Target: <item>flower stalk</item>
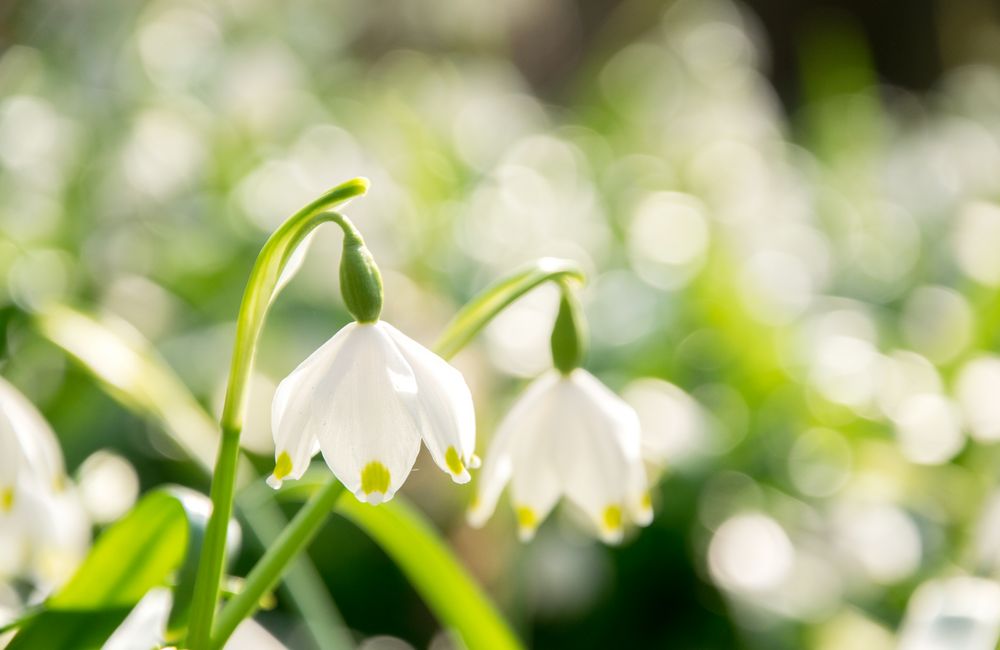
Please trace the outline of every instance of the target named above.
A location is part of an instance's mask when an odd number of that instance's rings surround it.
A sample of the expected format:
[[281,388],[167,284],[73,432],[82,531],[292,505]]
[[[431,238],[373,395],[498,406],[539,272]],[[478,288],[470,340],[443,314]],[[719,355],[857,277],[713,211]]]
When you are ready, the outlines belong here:
[[226,606],[221,613],[210,644],[213,650],[223,647],[228,639],[243,619],[251,615],[257,608],[263,595],[272,590],[280,579],[285,568],[312,540],[344,491],[343,487],[336,479],[331,479],[303,506],[248,575],[242,589]]
[[[368,180],[359,178],[337,186],[302,209],[283,224],[265,243],[251,272],[239,311],[234,349],[221,421],[222,434],[211,486],[212,513],[207,529],[196,581],[187,644],[192,650],[203,650],[209,646],[221,586],[228,524],[233,508],[236,470],[249,384],[258,343],[268,310],[277,294],[295,271],[302,257],[294,255],[311,232],[322,223],[336,221],[345,231],[345,238],[355,243],[352,233],[344,226],[345,219],[328,210],[368,191]],[[363,241],[355,247],[361,256]]]

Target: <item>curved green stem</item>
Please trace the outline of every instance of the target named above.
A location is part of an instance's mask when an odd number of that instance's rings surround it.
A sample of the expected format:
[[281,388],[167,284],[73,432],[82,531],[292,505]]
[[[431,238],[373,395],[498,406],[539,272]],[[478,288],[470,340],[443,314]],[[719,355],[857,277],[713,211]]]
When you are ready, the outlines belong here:
[[239,440],[243,424],[248,388],[259,338],[267,312],[276,294],[294,271],[290,266],[296,249],[317,226],[328,221],[339,221],[343,218],[328,212],[333,207],[367,191],[368,183],[366,179],[355,179],[334,188],[305,207],[286,221],[265,243],[251,272],[239,311],[234,349],[221,421],[222,435],[211,486],[212,512],[207,531],[195,587],[187,645],[193,650],[208,648],[219,595],[224,562],[227,530],[233,507],[236,468],[239,452]]
[[343,486],[336,480],[331,480],[325,485],[300,509],[291,522],[268,549],[246,578],[243,588],[225,607],[220,616],[209,647],[214,650],[222,647],[242,620],[252,615],[259,605],[260,599],[277,584],[286,565],[304,549],[314,537],[344,490]]
[[543,258],[501,280],[480,293],[464,306],[447,326],[435,345],[435,349],[444,359],[453,356],[473,338],[498,314],[516,300],[536,287],[548,281],[556,281],[563,283],[572,280],[583,283],[584,275],[581,269],[571,261],[553,258]]

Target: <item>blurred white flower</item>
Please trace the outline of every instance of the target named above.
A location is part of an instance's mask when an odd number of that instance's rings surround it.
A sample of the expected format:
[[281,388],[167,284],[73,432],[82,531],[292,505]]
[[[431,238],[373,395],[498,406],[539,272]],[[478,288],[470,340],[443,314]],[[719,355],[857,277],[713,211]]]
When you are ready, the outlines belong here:
[[[173,599],[172,590],[165,588],[154,588],[147,592],[103,646],[101,650],[134,650],[158,647],[165,641],[167,624]],[[225,650],[232,650],[242,648],[253,648],[257,650],[285,650],[285,646],[251,618],[242,621],[224,646]]]
[[272,426],[275,438],[276,467],[268,483],[278,488],[284,478],[300,479],[311,458],[320,448],[333,474],[360,499],[374,505],[391,498],[406,479],[414,463],[423,439],[435,462],[459,484],[471,479],[466,467],[475,467],[475,418],[471,394],[462,374],[449,364],[384,321],[348,324],[302,363],[277,387],[272,409]]
[[1000,638],[1000,585],[991,580],[975,577],[959,576],[941,580],[930,581],[919,587],[909,602],[899,637],[898,650],[993,650]]
[[470,523],[479,527],[489,518],[506,483],[511,480],[511,492],[522,540],[530,540],[539,524],[563,495],[582,509],[595,525],[602,540],[614,544],[622,539],[625,511],[637,524],[646,525],[652,520],[652,512],[640,450],[640,425],[635,410],[586,371],[578,368],[566,376],[552,371],[535,380],[498,428],[485,460],[478,492],[469,514]]
[[65,473],[63,460],[56,436],[42,416],[26,398],[7,382],[0,377],[0,532],[0,545],[4,556],[0,564],[0,578],[21,576],[31,578],[41,596],[68,578],[90,545],[90,523]]

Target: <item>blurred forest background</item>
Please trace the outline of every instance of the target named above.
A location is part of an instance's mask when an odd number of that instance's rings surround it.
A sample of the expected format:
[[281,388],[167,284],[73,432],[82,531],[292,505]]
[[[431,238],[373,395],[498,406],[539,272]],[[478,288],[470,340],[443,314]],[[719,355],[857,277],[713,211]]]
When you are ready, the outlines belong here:
[[[348,208],[386,274],[386,319],[428,345],[465,299],[523,262],[547,255],[576,259],[590,274],[584,297],[593,343],[587,366],[639,409],[650,459],[663,473],[654,494],[656,520],[613,549],[589,539],[561,510],[529,545],[518,544],[506,504],[484,531],[471,530],[462,517],[472,491],[451,485],[422,456],[404,491],[432,519],[531,646],[539,648],[724,648],[777,649],[993,648],[1000,623],[1000,491],[1000,297],[1000,7],[989,0],[801,3],[786,1],[481,1],[5,0],[0,10],[0,372],[39,406],[56,430],[94,521],[114,519],[139,492],[168,481],[207,491],[207,480],[149,420],[129,412],[36,330],[32,313],[62,303],[97,314],[119,331],[149,339],[207,408],[219,409],[241,292],[259,246],[283,219],[324,190],[355,175],[370,177],[373,190]],[[370,648],[453,647],[399,571],[352,524],[333,518],[310,552],[349,628]],[[273,309],[264,336],[246,445],[264,473],[270,469],[269,397],[277,381],[348,319],[336,289],[340,234],[320,231],[301,272]],[[545,370],[557,292],[541,289],[507,311],[455,360],[476,396],[482,453],[499,419],[526,380]],[[258,619],[291,648],[310,648],[299,621],[281,599]],[[245,571],[260,550],[246,542],[235,571]],[[101,461],[100,482],[86,478]]]

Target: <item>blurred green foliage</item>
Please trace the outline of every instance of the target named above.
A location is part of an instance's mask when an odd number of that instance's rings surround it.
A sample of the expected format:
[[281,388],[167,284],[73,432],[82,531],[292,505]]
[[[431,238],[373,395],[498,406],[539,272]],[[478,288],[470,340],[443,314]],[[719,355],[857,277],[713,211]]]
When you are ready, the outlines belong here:
[[[28,315],[56,301],[117,316],[151,340],[205,406],[219,412],[240,295],[262,241],[284,218],[335,183],[360,175],[373,180],[369,196],[348,207],[385,275],[385,318],[428,345],[470,295],[520,264],[546,255],[574,259],[590,276],[582,298],[593,340],[587,366],[635,404],[647,430],[650,461],[663,471],[654,496],[657,519],[617,548],[602,547],[579,533],[571,512],[560,512],[529,546],[515,543],[509,508],[482,532],[467,528],[462,515],[469,492],[441,479],[424,457],[406,487],[533,647],[892,648],[908,605],[921,583],[954,575],[995,576],[1000,519],[995,477],[1000,469],[1000,358],[995,355],[1000,317],[1000,69],[988,61],[954,68],[923,95],[879,85],[863,35],[848,22],[832,22],[801,38],[801,104],[786,114],[765,74],[769,56],[754,16],[729,2],[623,3],[599,23],[584,47],[573,43],[574,5],[563,3],[182,1],[45,2],[15,2],[0,13],[0,371],[39,405],[58,433],[72,470],[97,449],[113,448],[135,465],[143,491],[169,481],[208,491],[205,476],[141,418],[122,409],[36,331]],[[347,623],[359,636],[394,635],[418,647],[448,647],[432,617],[396,567],[359,530],[333,519],[310,551]],[[301,272],[275,306],[263,337],[246,443],[261,473],[270,470],[268,401],[275,383],[349,318],[338,298],[339,233],[319,231]],[[542,288],[506,310],[456,362],[472,386],[478,410],[481,448],[525,379],[544,370],[558,293]],[[284,603],[259,618],[291,648],[307,646],[301,624]],[[569,81],[556,88],[540,83],[565,62],[567,48],[577,54]],[[233,569],[243,575],[258,555],[250,546]],[[969,619],[994,633],[999,616]]]

